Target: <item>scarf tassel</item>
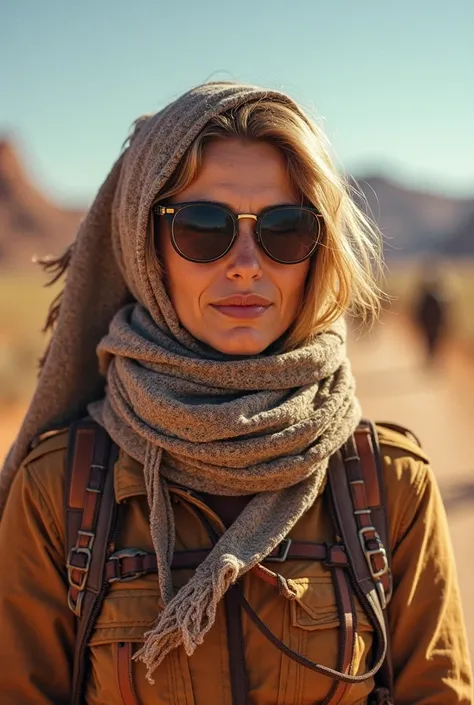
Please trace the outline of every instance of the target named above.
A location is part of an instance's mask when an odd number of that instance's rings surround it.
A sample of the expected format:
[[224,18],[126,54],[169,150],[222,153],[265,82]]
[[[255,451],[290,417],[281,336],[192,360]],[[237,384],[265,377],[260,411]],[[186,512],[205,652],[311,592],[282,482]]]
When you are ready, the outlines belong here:
[[147,669],[146,677],[150,684],[155,684],[152,674],[170,652],[182,645],[187,655],[191,656],[198,645],[202,644],[205,635],[213,625],[216,617],[217,606],[227,589],[238,579],[239,569],[235,556],[226,555],[222,564],[214,576],[210,572],[206,576],[198,569],[193,577],[166,606],[153,629],[145,633],[145,644],[132,658],[142,661]]

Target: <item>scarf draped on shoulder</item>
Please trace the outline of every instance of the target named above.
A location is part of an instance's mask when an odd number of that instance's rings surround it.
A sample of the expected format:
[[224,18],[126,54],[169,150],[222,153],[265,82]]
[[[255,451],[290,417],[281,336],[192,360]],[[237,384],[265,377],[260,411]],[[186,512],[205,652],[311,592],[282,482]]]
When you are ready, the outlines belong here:
[[[266,99],[289,105],[306,119],[294,102],[282,93],[229,83],[211,83],[194,88],[156,115],[141,120],[130,143],[112,169],[80,227],[68,269],[66,285],[52,341],[30,407],[0,476],[0,512],[5,504],[12,479],[27,454],[30,443],[38,433],[67,423],[88,411],[122,449],[143,464],[150,512],[150,526],[158,567],[158,579],[164,606],[137,657],[145,662],[150,680],[156,667],[171,650],[182,645],[190,656],[214,623],[217,605],[228,588],[274,549],[321,493],[330,456],[345,442],[361,418],[345,348],[345,326],[341,320],[300,347],[290,352],[277,349],[247,358],[229,357],[199,342],[181,326],[163,284],[147,257],[150,209],[188,147],[211,117],[251,101]],[[199,491],[223,495],[253,495],[245,509],[226,531],[186,585],[174,595],[171,574],[175,532],[167,482],[175,482]]]

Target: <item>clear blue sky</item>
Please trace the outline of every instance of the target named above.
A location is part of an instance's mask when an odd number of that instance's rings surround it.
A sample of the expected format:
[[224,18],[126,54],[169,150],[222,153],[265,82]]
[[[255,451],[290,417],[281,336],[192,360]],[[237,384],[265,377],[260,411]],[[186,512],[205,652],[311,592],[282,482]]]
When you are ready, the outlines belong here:
[[381,170],[408,183],[461,195],[474,193],[474,0],[179,0],[84,0],[74,3],[63,0],[0,0],[0,132],[16,135],[30,171],[48,193],[64,202],[89,202],[116,157],[134,117],[159,108],[194,84],[213,78],[234,79],[285,90],[322,121],[342,166],[353,172]]

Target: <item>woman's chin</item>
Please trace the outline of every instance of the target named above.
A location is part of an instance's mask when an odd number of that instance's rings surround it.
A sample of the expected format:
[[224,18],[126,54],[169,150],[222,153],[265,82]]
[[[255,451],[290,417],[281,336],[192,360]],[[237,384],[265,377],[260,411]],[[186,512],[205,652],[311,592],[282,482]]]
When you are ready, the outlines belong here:
[[240,328],[226,331],[219,335],[215,330],[213,334],[206,336],[206,343],[221,353],[236,356],[247,356],[256,355],[264,351],[276,339],[274,335],[269,335],[268,331],[261,331],[251,328]]

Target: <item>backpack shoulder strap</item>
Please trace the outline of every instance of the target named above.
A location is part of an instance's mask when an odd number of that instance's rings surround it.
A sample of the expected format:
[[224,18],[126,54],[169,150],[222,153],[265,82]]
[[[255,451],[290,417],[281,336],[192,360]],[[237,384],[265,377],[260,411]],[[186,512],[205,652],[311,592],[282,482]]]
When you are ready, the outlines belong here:
[[384,547],[388,571],[381,577],[385,600],[385,606],[383,610],[387,634],[387,651],[385,660],[379,672],[375,677],[376,687],[381,688],[386,688],[393,698],[394,675],[387,607],[392,595],[393,585],[392,570],[391,572],[392,557],[383,464],[377,431],[373,422],[363,419],[355,433],[356,445],[360,459],[362,472],[367,490],[367,497],[373,523]]
[[391,553],[383,464],[376,428],[369,420],[362,420],[354,435],[355,445],[360,461],[360,469],[366,493],[367,507],[370,511],[371,521],[381,542],[381,553],[385,555],[386,560],[381,560],[377,554],[371,556],[376,572],[387,568],[380,576],[383,588],[382,605],[384,609],[390,600],[392,592]]
[[389,697],[393,689],[393,669],[390,649],[389,632],[386,607],[391,597],[392,587],[388,526],[382,465],[375,428],[370,422],[364,421],[339,451],[332,457],[328,474],[330,495],[337,532],[341,535],[349,558],[354,588],[365,610],[374,618],[378,633],[377,638],[385,641],[385,658],[379,673],[375,676],[376,688],[375,697],[382,702],[384,697]]
[[87,417],[72,424],[69,433],[65,489],[65,512],[67,571],[69,585],[68,605],[78,619],[74,664],[71,705],[80,705],[86,660],[86,646],[107,589],[107,583],[104,577],[105,565],[116,524],[116,506],[113,483],[113,468],[117,455],[117,449],[104,429]]

